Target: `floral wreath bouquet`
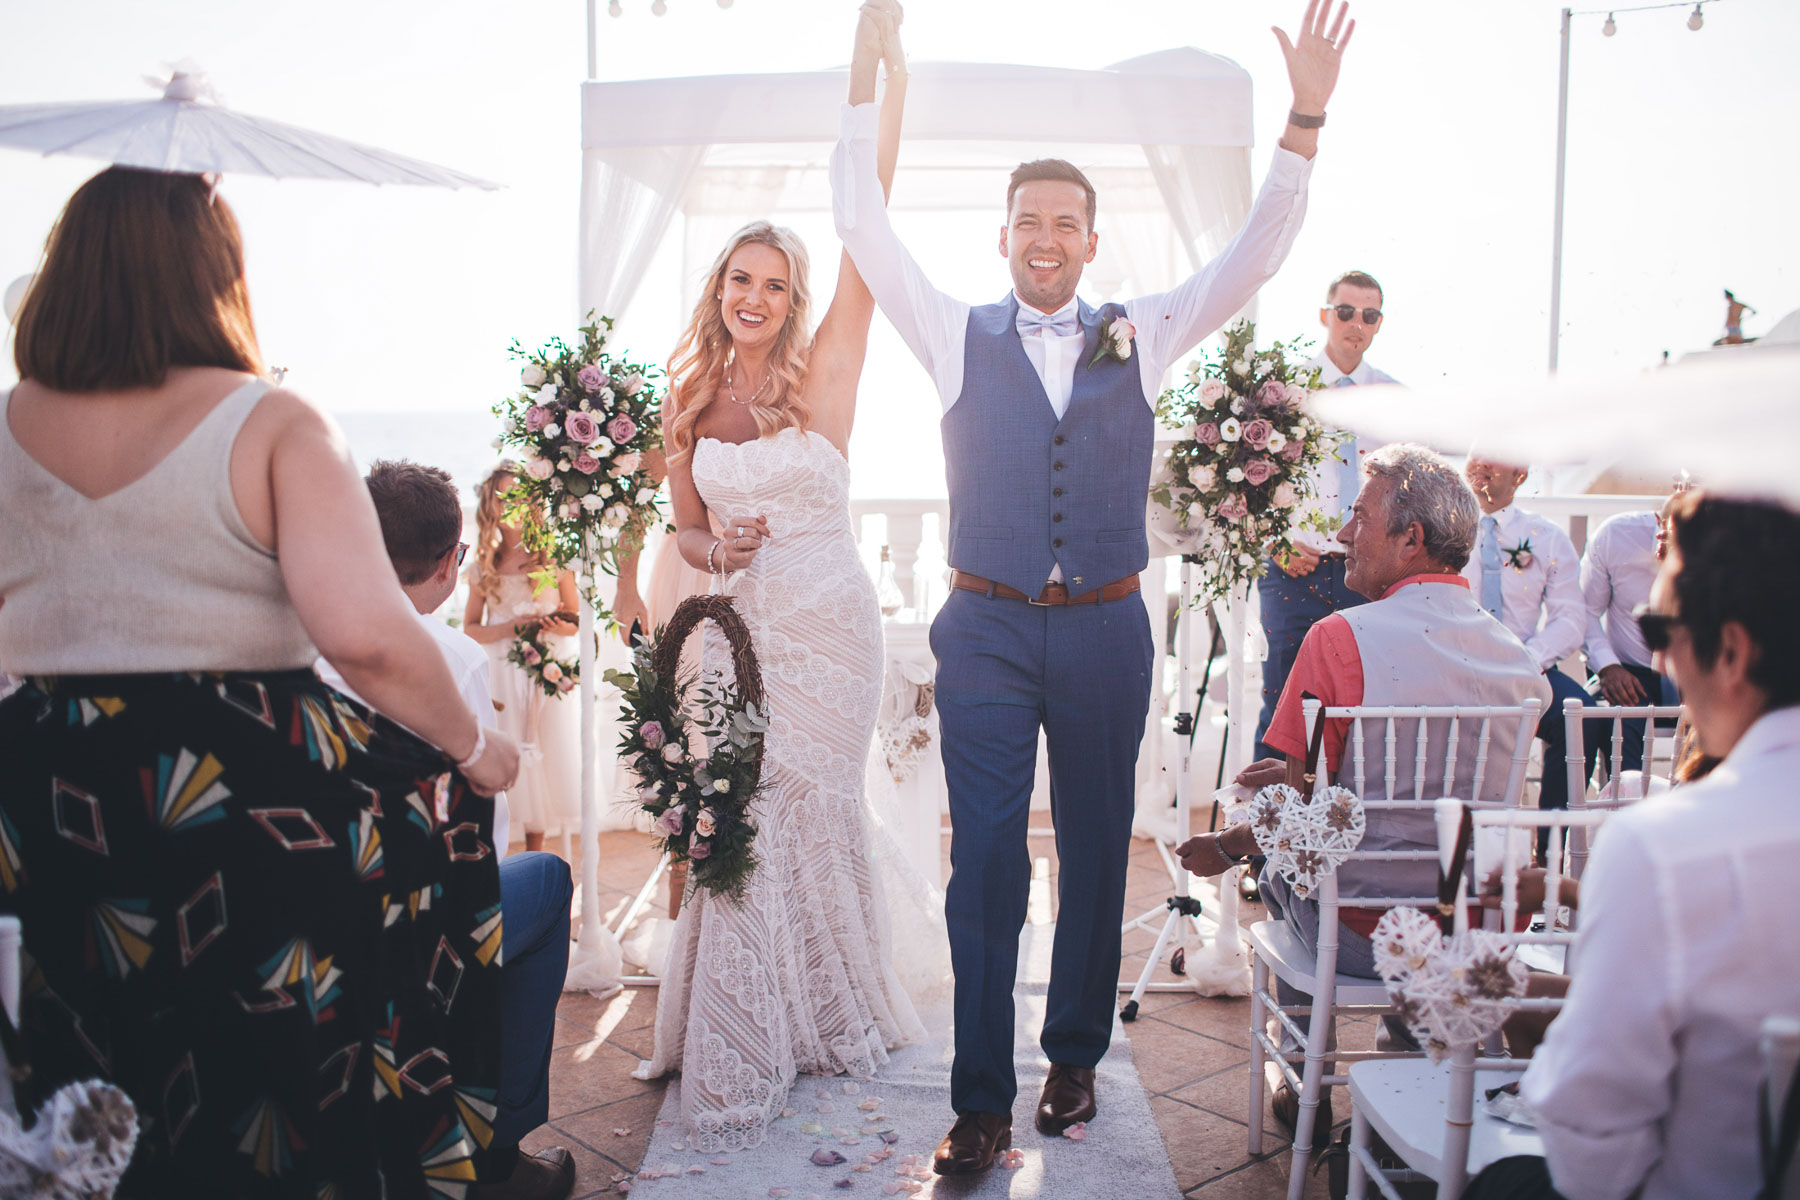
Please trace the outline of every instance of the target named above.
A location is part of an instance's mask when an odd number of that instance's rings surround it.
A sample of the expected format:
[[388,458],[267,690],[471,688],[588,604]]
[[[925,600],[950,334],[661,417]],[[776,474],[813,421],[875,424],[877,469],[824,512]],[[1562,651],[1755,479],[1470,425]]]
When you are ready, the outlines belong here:
[[[656,369],[612,356],[605,348],[613,320],[591,317],[575,347],[553,337],[541,350],[525,351],[516,340],[509,351],[523,361],[520,392],[493,405],[502,427],[495,447],[517,450],[523,466],[508,497],[507,520],[519,522],[526,548],[546,554],[558,568],[579,560],[615,575],[619,556],[641,549],[646,533],[659,517],[657,482],[648,469],[647,456],[661,447],[660,402]],[[599,618],[610,617],[595,588],[592,569],[581,582]]]
[[[1304,364],[1299,340],[1255,349],[1253,323],[1240,321],[1227,330],[1224,350],[1215,358],[1191,363],[1185,382],[1161,394],[1156,415],[1164,426],[1192,431],[1171,446],[1166,471],[1152,486],[1151,497],[1173,514],[1182,532],[1199,534],[1200,601],[1221,598],[1265,573],[1265,559],[1292,551],[1291,535],[1298,513],[1316,494],[1313,472],[1321,462],[1338,459],[1336,434],[1303,411],[1304,401],[1318,383],[1318,369]],[[1300,518],[1300,526],[1335,533],[1335,522],[1313,511]]]
[[[761,785],[763,742],[769,727],[760,673],[747,628],[728,597],[695,595],[679,604],[669,623],[651,639],[639,638],[633,654],[635,673],[607,670],[605,680],[619,688],[623,701],[621,755],[640,780],[637,804],[650,818],[663,850],[675,861],[689,863],[689,886],[738,901],[757,863],[749,808]],[[679,676],[680,651],[689,634],[702,619],[718,623],[730,646],[734,680],[714,671]]]
[[537,687],[550,697],[559,697],[572,691],[579,680],[579,667],[577,663],[555,657],[548,644],[546,636],[538,626],[534,625],[516,635],[508,650],[508,661],[520,667]]

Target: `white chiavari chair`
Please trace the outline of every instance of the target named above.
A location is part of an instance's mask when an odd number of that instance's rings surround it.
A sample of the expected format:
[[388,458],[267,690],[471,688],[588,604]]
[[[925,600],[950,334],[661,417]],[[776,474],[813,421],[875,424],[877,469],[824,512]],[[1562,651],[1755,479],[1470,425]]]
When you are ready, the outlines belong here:
[[[1690,736],[1690,724],[1685,705],[1624,707],[1584,705],[1571,697],[1562,704],[1567,740],[1566,758],[1570,809],[1615,809],[1636,802],[1675,784],[1675,772]],[[1634,781],[1618,768],[1623,761],[1625,722],[1642,719],[1644,726],[1642,763]],[[1569,875],[1580,878],[1592,848],[1587,828],[1574,827],[1569,840]],[[1609,753],[1596,756],[1591,794],[1585,755],[1585,734],[1589,727],[1602,721],[1609,725],[1605,744]],[[1659,735],[1658,721],[1674,721],[1673,737]]]
[[[1264,1063],[1274,1064],[1298,1100],[1293,1157],[1290,1164],[1289,1198],[1300,1200],[1321,1100],[1330,1087],[1346,1083],[1345,1066],[1358,1061],[1418,1057],[1420,1052],[1336,1050],[1335,1024],[1338,1014],[1392,1012],[1383,982],[1337,973],[1339,888],[1336,872],[1321,876],[1315,898],[1320,906],[1316,955],[1309,951],[1284,920],[1266,920],[1251,927],[1248,938],[1252,961],[1249,1152],[1261,1154],[1267,1083]],[[1486,806],[1510,811],[1522,804],[1528,759],[1541,711],[1536,698],[1520,706],[1324,707],[1314,698],[1302,702],[1308,745],[1321,719],[1350,720],[1344,753],[1351,770],[1328,779],[1321,763],[1320,786],[1345,780],[1362,800],[1371,830],[1388,814],[1422,813],[1420,828],[1430,827],[1435,800],[1448,795],[1495,796]],[[1357,849],[1348,862],[1433,862],[1438,857],[1435,849]],[[1352,902],[1361,908],[1434,907],[1436,896],[1356,896]],[[1310,1003],[1284,1006],[1276,995],[1272,978],[1310,996]],[[1494,730],[1504,728],[1513,732],[1510,754],[1504,762],[1493,761]],[[1380,731],[1379,772],[1371,776],[1371,726]],[[1308,1016],[1309,1027],[1302,1031],[1295,1017]],[[1304,1050],[1284,1050],[1283,1037]],[[1272,1036],[1266,1025],[1272,1017],[1278,1027]],[[1324,1071],[1327,1058],[1335,1063],[1331,1074]]]

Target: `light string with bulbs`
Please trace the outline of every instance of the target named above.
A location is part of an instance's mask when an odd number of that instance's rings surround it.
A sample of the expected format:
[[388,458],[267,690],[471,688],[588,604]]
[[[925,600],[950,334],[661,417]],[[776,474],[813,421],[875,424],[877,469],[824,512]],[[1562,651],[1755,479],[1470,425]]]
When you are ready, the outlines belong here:
[[[668,9],[667,0],[653,0],[650,6],[651,15],[660,16],[666,15]],[[621,0],[610,0],[608,7],[608,12],[611,17],[617,18],[624,15],[624,5]],[[729,9],[735,0],[716,0],[718,7],[722,9]]]
[[[1617,32],[1616,14],[1688,7],[1688,0],[1674,0],[1674,2],[1619,8],[1571,11],[1568,15],[1575,16],[1606,14],[1606,19],[1601,28],[1602,36],[1613,37]],[[1687,23],[1689,30],[1697,32],[1702,29],[1704,23],[1703,4],[1708,3],[1721,3],[1725,0],[1700,0],[1693,4]]]

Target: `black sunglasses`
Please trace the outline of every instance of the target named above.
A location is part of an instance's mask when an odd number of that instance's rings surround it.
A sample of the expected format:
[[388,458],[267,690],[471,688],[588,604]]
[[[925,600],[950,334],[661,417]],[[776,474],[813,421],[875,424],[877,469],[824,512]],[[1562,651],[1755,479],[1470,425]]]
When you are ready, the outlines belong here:
[[[466,559],[466,555],[469,549],[469,544],[465,542],[459,542],[452,548],[456,554],[456,564],[460,567]],[[440,562],[443,557],[452,551],[447,549],[438,556]]]
[[1348,304],[1339,304],[1334,306],[1333,310],[1340,321],[1347,322],[1354,320],[1360,310],[1363,324],[1372,325],[1379,323],[1383,315],[1380,308],[1363,308],[1359,310],[1356,306]]
[[1671,643],[1671,632],[1673,628],[1684,623],[1680,616],[1651,612],[1647,604],[1640,604],[1633,611],[1633,616],[1649,650],[1654,653],[1667,651]]

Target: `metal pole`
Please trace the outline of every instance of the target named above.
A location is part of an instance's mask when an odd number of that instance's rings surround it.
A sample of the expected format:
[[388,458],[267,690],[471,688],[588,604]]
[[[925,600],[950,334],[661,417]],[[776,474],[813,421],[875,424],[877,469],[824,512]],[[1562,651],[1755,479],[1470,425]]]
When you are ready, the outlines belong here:
[[1558,368],[1561,325],[1560,304],[1565,187],[1570,45],[1571,9],[1563,8],[1561,14],[1561,39],[1553,239],[1548,367],[1553,374]]
[[[597,75],[597,10],[598,0],[587,0],[586,6],[587,26],[587,64],[586,79],[593,80]],[[1565,12],[1565,30],[1567,17]]]

